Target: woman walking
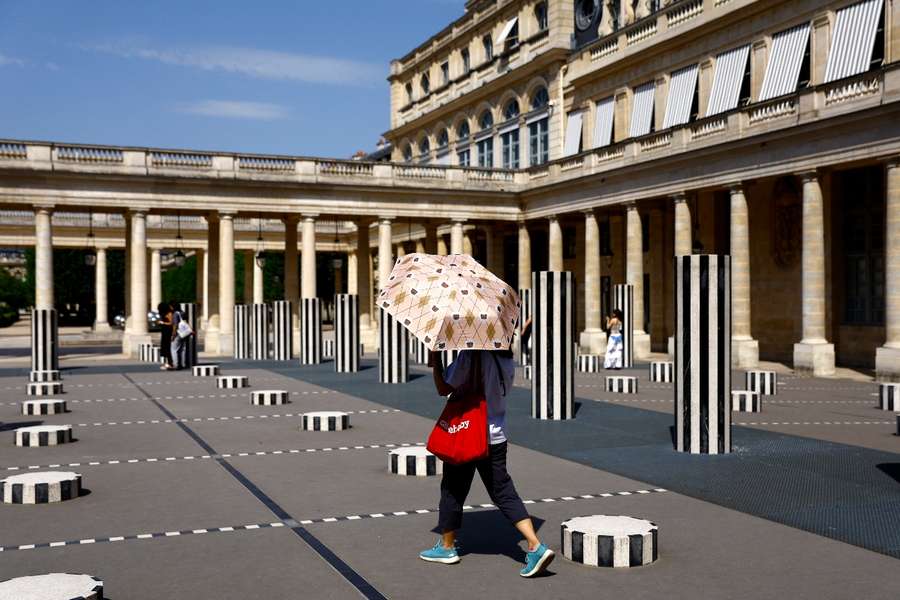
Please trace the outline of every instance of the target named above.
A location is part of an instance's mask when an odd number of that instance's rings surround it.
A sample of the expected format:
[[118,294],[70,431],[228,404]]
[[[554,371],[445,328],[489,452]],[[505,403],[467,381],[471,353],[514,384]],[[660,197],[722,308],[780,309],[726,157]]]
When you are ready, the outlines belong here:
[[168,303],[163,302],[158,305],[158,310],[160,330],[160,352],[163,357],[164,363],[160,368],[162,370],[174,370],[171,352],[172,336],[173,329],[172,314],[173,313],[172,306]]
[[506,468],[507,440],[505,433],[506,393],[512,386],[515,368],[512,351],[463,350],[444,373],[439,353],[431,352],[429,356],[435,385],[440,395],[447,396],[459,391],[482,391],[487,404],[489,447],[488,457],[462,464],[443,463],[438,525],[441,537],[433,547],[420,553],[420,558],[427,561],[454,565],[460,561],[456,545],[456,533],[462,525],[463,509],[476,469],[492,501],[528,542],[525,567],[519,572],[522,577],[532,577],[544,571],[554,558],[554,552],[541,543],[535,532],[533,524]]
[[623,342],[622,329],[623,313],[618,309],[614,309],[612,315],[608,316],[606,320],[606,325],[609,336],[607,348],[604,363],[604,368],[618,370],[622,368],[623,364]]

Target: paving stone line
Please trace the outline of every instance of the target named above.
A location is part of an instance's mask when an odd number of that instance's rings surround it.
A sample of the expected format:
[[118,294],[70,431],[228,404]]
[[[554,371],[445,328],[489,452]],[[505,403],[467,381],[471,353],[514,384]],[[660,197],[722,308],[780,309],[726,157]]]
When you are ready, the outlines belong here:
[[[79,423],[74,426],[78,427],[101,426],[133,425],[154,424],[187,423],[191,422],[216,421],[262,419],[290,417],[302,417],[304,413],[298,413],[272,414],[264,414],[237,416],[203,417],[171,419],[133,420],[117,422],[107,422]],[[354,411],[350,410],[342,411],[348,414],[376,414],[393,413],[402,412],[398,409],[376,409],[372,410],[364,410]],[[333,408],[328,410],[337,410]]]
[[16,471],[35,470],[45,468],[79,467],[88,466],[119,465],[145,463],[167,462],[254,456],[265,456],[291,454],[300,454],[324,452],[416,446],[423,446],[424,442],[404,443],[399,442],[362,445],[315,448],[290,449],[278,450],[222,453],[214,455],[192,455],[177,457],[156,457],[146,458],[112,459],[100,461],[88,461],[42,465],[16,466],[5,467],[1,470],[10,471]]
[[808,422],[735,422],[732,424],[741,426],[754,425],[893,425],[896,423],[892,421],[820,421],[812,422],[806,421]]
[[[871,400],[773,400],[766,397],[765,402],[768,405],[797,404],[858,404],[875,407]],[[596,398],[591,400],[597,401],[617,403],[671,403],[675,401],[671,398],[654,399],[642,398]],[[876,393],[871,395],[877,396]]]
[[[245,397],[247,393],[245,392],[222,394],[208,394],[165,396],[152,397],[156,400],[176,400],[205,399],[203,398],[213,399]],[[113,402],[136,401],[146,401],[146,398],[113,398],[111,399],[101,399],[65,400],[69,403],[94,403]],[[310,391],[288,391],[293,395],[314,395],[335,394],[340,393],[332,390],[316,391]],[[7,402],[0,405],[18,406],[21,402]]]
[[[152,539],[168,537],[255,530],[268,528],[295,527],[299,525],[318,524],[360,520],[399,517],[438,513],[438,508],[429,508],[348,515],[335,517],[324,517],[291,521],[277,521],[273,522],[210,528],[191,529],[175,531],[147,533],[118,536],[89,538],[77,540],[35,543],[19,545],[0,546],[0,552],[5,552],[46,548],[55,548],[80,545]],[[526,505],[545,503],[562,502],[628,496],[638,496],[668,492],[662,488],[650,488],[640,490],[596,493],[565,496],[553,498],[542,498],[523,500]],[[462,510],[467,511],[496,508],[492,503],[474,505],[465,505]]]

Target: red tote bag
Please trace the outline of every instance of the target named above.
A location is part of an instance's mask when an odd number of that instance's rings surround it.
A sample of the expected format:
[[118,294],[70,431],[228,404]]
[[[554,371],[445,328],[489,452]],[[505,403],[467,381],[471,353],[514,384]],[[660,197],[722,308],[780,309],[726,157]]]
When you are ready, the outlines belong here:
[[481,377],[481,356],[476,355],[476,364],[466,390],[460,390],[458,397],[456,392],[451,396],[433,429],[427,443],[427,450],[445,462],[452,464],[461,464],[485,458],[489,453],[487,403],[484,395]]

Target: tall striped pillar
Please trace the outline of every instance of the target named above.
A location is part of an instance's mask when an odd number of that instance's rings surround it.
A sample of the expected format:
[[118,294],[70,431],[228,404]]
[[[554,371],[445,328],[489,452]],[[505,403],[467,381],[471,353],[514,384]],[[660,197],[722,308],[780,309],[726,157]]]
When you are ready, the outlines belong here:
[[335,294],[335,314],[334,318],[335,336],[335,345],[334,358],[335,372],[342,373],[350,373],[359,371],[359,297],[355,294]]
[[300,323],[301,334],[300,364],[305,365],[319,364],[322,359],[322,339],[321,316],[321,307],[319,298],[301,298],[301,304]]
[[698,454],[721,454],[731,452],[731,307],[730,256],[687,255],[675,257],[675,380],[675,430],[677,451]]
[[532,417],[544,420],[563,420],[573,418],[574,380],[575,300],[575,278],[572,272],[541,271],[532,274],[533,306],[532,344],[533,352],[532,402]]
[[250,329],[251,331],[251,359],[256,360],[265,360],[268,358],[269,336],[269,322],[268,305],[264,303],[255,303],[250,305],[251,313]]
[[58,371],[58,335],[57,312],[54,308],[48,309],[33,309],[31,317],[31,357],[32,371]]
[[415,363],[421,365],[427,365],[428,359],[429,351],[425,343],[417,338],[411,333],[409,334],[410,354],[414,359]]
[[406,383],[408,379],[408,340],[407,331],[397,320],[381,308],[380,313],[379,336],[380,347],[379,360],[379,380],[383,383]]
[[272,356],[273,360],[286,361],[292,359],[292,301],[282,300],[272,302],[272,319],[273,323],[272,332]]
[[520,364],[524,366],[529,364],[526,350],[523,346],[522,335],[522,331],[525,325],[532,316],[533,309],[532,296],[532,290],[528,288],[519,289],[519,294],[521,305],[521,311],[518,335]]
[[629,368],[633,367],[634,357],[634,324],[633,320],[634,314],[634,286],[627,284],[619,284],[614,286],[613,308],[621,310],[623,317],[622,327],[623,345],[622,359],[623,363],[623,368]]
[[183,355],[183,363],[185,367],[192,367],[198,363],[197,354],[197,341],[200,334],[199,312],[196,303],[180,303],[179,308],[184,318],[194,331],[194,335],[189,336],[183,340],[184,344]]
[[235,359],[246,359],[250,358],[250,305],[242,304],[233,306],[233,320],[234,340],[233,355]]

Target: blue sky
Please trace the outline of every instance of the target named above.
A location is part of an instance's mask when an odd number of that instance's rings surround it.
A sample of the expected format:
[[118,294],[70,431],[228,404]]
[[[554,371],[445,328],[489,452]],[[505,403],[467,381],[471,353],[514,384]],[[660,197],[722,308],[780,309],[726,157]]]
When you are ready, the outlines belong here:
[[464,0],[447,0],[239,1],[227,0],[133,1],[83,0],[74,1],[0,0],[0,138],[345,157],[360,149],[371,150],[389,123],[389,60],[400,57],[463,13]]

